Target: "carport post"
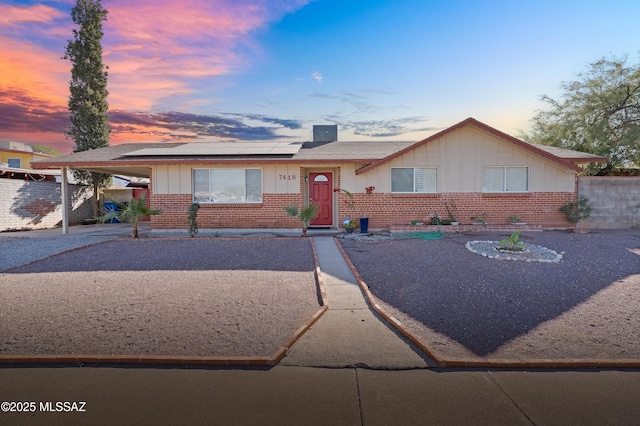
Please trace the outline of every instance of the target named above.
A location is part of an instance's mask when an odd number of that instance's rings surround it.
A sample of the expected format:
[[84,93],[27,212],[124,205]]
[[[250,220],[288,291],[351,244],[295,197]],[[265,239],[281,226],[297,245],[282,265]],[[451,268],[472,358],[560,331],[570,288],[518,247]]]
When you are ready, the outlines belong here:
[[61,170],[61,195],[62,217],[62,233],[67,235],[69,231],[68,226],[68,189],[67,168],[63,167]]

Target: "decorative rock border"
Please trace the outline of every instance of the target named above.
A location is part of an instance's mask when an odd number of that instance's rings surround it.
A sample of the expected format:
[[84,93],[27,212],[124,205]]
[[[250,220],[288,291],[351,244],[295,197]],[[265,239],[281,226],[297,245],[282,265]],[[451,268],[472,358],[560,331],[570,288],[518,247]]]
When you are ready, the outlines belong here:
[[469,241],[464,245],[470,252],[492,259],[531,262],[557,263],[563,258],[564,252],[558,253],[545,247],[531,244],[526,244],[525,251],[519,252],[508,252],[497,250],[500,242],[496,241]]

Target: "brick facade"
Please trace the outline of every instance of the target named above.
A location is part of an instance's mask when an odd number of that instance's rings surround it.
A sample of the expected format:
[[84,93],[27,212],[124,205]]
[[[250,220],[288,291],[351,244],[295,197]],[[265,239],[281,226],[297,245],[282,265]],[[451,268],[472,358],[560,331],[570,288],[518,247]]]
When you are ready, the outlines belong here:
[[[534,226],[553,227],[571,227],[558,208],[576,197],[577,182],[573,192],[489,193],[464,193],[460,192],[429,194],[395,194],[375,192],[369,195],[364,193],[352,193],[354,209],[347,208],[347,195],[342,192],[334,192],[334,201],[337,212],[335,223],[339,227],[346,216],[355,219],[368,216],[370,229],[382,229],[397,225],[407,224],[412,220],[428,222],[434,212],[441,218],[447,218],[445,201],[451,206],[456,220],[463,224],[470,224],[474,222],[470,217],[481,216],[486,223],[493,225],[509,224],[509,216],[516,216],[522,221]],[[306,170],[300,167],[300,192],[296,194],[282,194],[264,193],[262,204],[202,204],[198,214],[198,223],[201,228],[215,229],[234,228],[299,228],[302,224],[296,219],[290,218],[284,210],[284,206],[295,205],[301,206],[304,202]],[[152,229],[188,229],[187,212],[192,202],[192,194],[156,194],[151,191],[151,207],[162,209],[164,214],[150,217]],[[337,188],[341,186],[341,167],[332,170]],[[153,178],[149,187],[153,188]]]
[[[301,228],[300,221],[289,217],[284,210],[285,206],[294,205],[302,206],[303,198],[301,194],[263,194],[263,202],[258,204],[202,204],[197,217],[197,221],[200,228],[218,229],[225,228]],[[151,207],[162,209],[163,214],[151,217],[151,225],[153,229],[188,229],[187,216],[188,209],[192,202],[192,196],[188,194],[151,194]]]
[[490,224],[509,224],[509,216],[517,216],[521,221],[534,225],[542,225],[546,227],[564,227],[571,226],[558,208],[575,198],[573,192],[508,193],[489,194],[485,193],[450,193],[428,194],[392,194],[375,192],[370,195],[359,193],[353,194],[355,209],[348,209],[345,194],[340,193],[338,204],[338,217],[341,222],[344,217],[356,218],[368,216],[370,228],[385,228],[391,225],[404,224],[414,220],[428,222],[433,213],[437,213],[440,218],[447,218],[445,202],[455,206],[452,211],[456,220],[463,224],[470,224],[475,221],[470,218],[482,216],[483,220]]
[[[340,223],[344,217],[358,218],[366,215],[370,218],[369,228],[386,228],[392,225],[408,223],[412,220],[427,221],[435,211],[441,218],[447,218],[447,213],[443,203],[453,201],[454,206],[453,212],[457,220],[462,224],[469,224],[473,222],[472,217],[486,213],[482,220],[490,224],[508,224],[508,216],[517,216],[520,220],[533,225],[541,225],[547,227],[565,227],[570,226],[558,208],[573,199],[574,194],[569,192],[530,193],[524,194],[445,193],[441,194],[385,194],[375,192],[371,195],[361,194],[353,194],[355,207],[352,211],[345,204],[346,195],[340,192],[337,199],[338,213],[336,223]],[[294,204],[300,206],[304,200],[302,194],[263,194],[263,202],[259,204],[232,204],[224,205],[202,204],[198,214],[198,223],[201,228],[300,228],[300,222],[289,217],[283,207]],[[187,212],[192,200],[191,194],[153,194],[151,198],[151,207],[163,209],[163,214],[150,218],[153,229],[187,229]]]

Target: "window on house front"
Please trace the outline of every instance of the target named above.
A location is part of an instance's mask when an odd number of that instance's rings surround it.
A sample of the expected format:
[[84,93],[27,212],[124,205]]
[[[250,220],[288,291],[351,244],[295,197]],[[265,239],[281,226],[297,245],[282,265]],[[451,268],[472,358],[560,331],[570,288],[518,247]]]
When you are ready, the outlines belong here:
[[528,181],[529,167],[483,167],[483,192],[526,192],[529,190],[528,185]]
[[14,168],[21,168],[21,159],[19,158],[8,158],[7,163],[9,167]]
[[200,203],[257,203],[262,202],[262,171],[259,169],[193,169],[193,201]]
[[392,193],[433,193],[437,192],[437,168],[391,168],[391,181]]

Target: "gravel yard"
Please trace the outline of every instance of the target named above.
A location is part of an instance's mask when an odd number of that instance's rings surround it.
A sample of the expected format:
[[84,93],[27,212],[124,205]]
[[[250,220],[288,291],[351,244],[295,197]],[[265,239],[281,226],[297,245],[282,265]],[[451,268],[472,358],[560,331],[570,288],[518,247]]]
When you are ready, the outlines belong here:
[[314,272],[313,253],[309,239],[121,239],[103,242],[43,259],[30,264],[0,273],[0,354],[50,354],[220,356],[272,356],[319,308]]
[[558,263],[518,262],[491,259],[471,252],[464,247],[468,241],[500,240],[509,236],[507,232],[448,234],[441,240],[402,239],[362,240],[355,238],[342,238],[340,242],[362,277],[383,307],[424,343],[448,359],[461,357],[551,359],[585,358],[640,359],[640,230],[622,231],[595,231],[585,234],[572,234],[560,231],[529,232],[521,235],[521,240],[565,254]]
[[27,237],[15,237],[4,234],[0,234],[0,271],[40,259],[47,256],[83,246],[105,241],[114,237],[74,236],[73,238],[63,237],[33,238]]

